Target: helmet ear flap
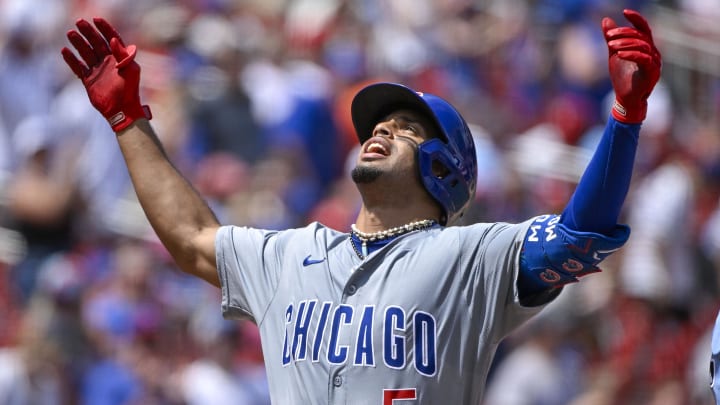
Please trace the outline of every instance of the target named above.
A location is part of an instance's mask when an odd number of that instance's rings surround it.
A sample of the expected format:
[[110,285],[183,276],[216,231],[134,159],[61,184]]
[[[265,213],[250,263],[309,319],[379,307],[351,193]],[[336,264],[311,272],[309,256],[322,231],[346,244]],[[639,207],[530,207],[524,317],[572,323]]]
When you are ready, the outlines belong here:
[[464,210],[471,200],[470,192],[472,188],[468,185],[463,174],[468,168],[463,167],[462,162],[455,158],[442,140],[435,138],[418,145],[418,165],[421,178],[425,187],[430,194],[440,205],[444,214],[444,219],[440,224],[445,225],[462,216]]

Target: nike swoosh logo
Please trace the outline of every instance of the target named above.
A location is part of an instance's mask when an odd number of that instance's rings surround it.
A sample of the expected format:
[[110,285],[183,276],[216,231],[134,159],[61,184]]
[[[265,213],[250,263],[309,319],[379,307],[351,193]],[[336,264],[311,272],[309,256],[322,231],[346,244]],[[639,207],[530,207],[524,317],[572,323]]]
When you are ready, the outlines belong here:
[[598,255],[608,255],[615,252],[619,250],[621,248],[614,248],[616,249],[604,250],[596,250],[598,251],[594,252],[593,257],[595,260],[599,260],[603,259]]
[[326,259],[327,258],[315,259],[311,259],[311,255],[308,255],[303,261],[303,266],[307,267],[307,266],[324,262]]

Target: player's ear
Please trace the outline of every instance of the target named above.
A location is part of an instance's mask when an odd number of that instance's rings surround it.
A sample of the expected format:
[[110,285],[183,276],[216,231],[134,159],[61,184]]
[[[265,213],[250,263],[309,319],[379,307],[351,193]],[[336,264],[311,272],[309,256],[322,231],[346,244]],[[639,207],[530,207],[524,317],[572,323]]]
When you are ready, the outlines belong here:
[[450,170],[438,160],[434,160],[432,163],[431,169],[432,173],[436,178],[441,179],[445,178],[446,176],[450,174]]

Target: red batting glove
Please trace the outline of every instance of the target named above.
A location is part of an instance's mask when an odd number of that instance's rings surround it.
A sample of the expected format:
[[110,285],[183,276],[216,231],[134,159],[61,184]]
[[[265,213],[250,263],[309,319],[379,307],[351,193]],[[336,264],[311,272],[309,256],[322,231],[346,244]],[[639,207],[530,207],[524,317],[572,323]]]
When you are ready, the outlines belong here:
[[620,27],[609,17],[603,18],[601,26],[609,49],[609,73],[615,93],[615,100],[612,110],[613,117],[620,122],[634,124],[640,123],[645,119],[647,110],[647,100],[660,77],[662,61],[661,56],[654,43],[651,30],[645,18],[634,10],[624,10],[623,14],[634,27]]
[[76,24],[79,31],[71,30],[66,35],[82,59],[82,63],[66,46],[61,51],[63,58],[70,68],[81,80],[85,87],[91,103],[108,121],[115,132],[119,132],[126,128],[139,118],[152,118],[149,107],[141,105],[139,94],[140,67],[134,60],[137,50],[135,45],[125,46],[116,30],[106,20],[94,17],[93,21],[97,29],[93,28],[90,23],[83,19],[79,19]]

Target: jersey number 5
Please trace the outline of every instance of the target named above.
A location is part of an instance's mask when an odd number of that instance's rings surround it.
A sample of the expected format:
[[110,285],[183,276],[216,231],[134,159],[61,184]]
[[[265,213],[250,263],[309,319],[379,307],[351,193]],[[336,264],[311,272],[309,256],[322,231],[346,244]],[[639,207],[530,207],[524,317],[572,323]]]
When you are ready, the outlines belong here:
[[417,399],[416,390],[415,388],[408,388],[404,389],[383,389],[383,405],[399,405],[394,402],[396,400],[400,401],[403,400],[413,400]]

